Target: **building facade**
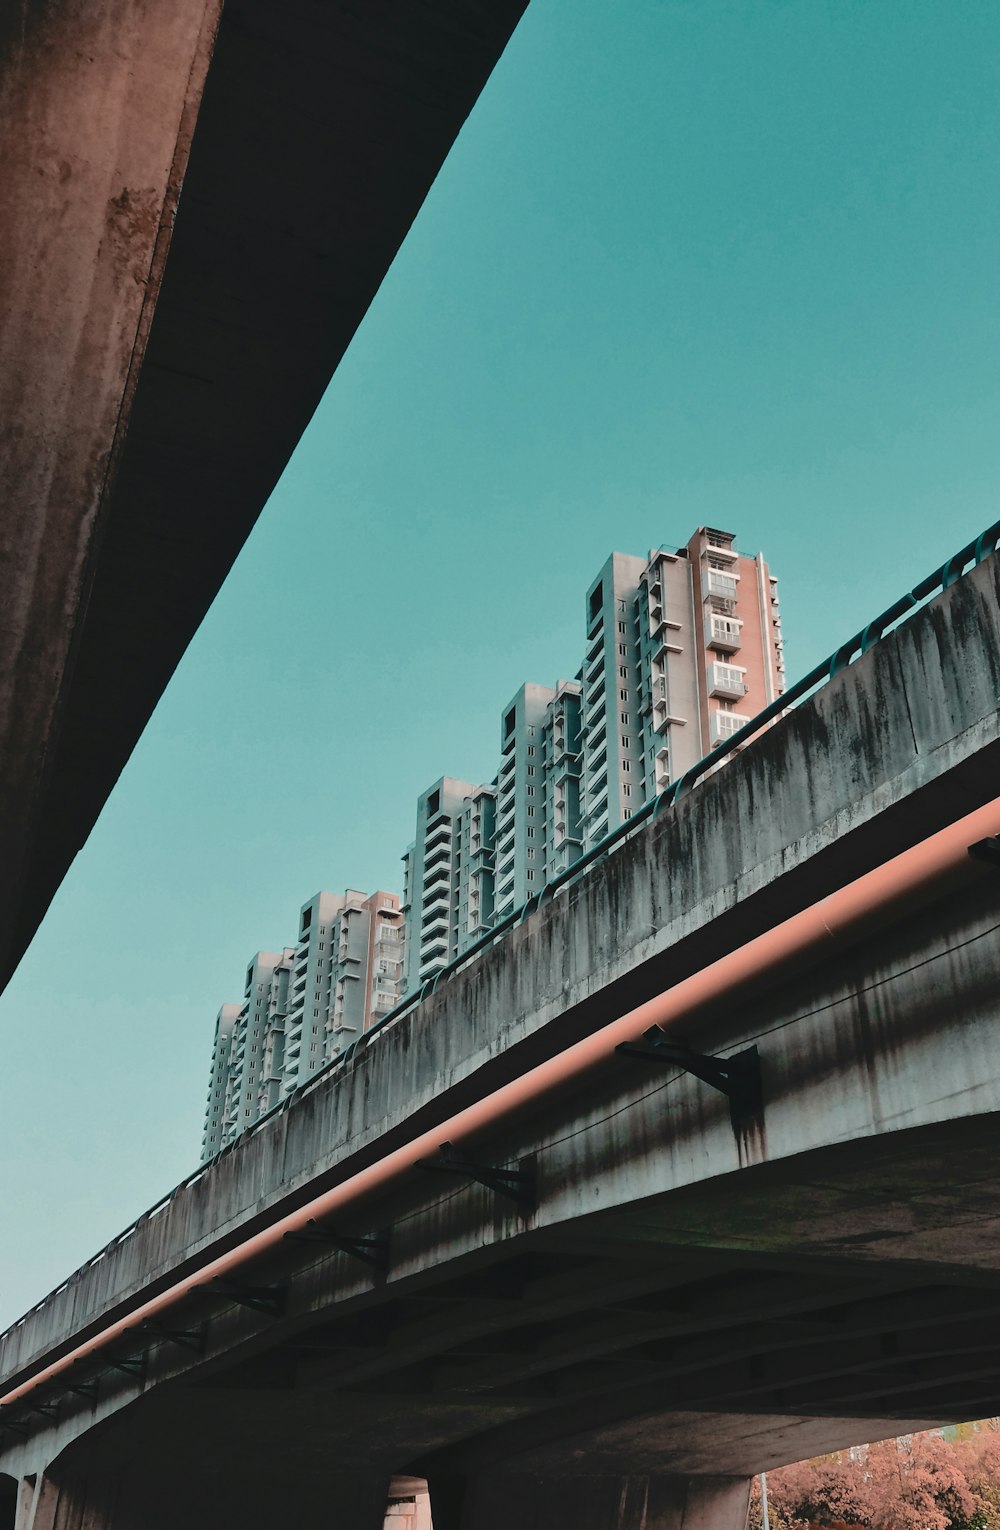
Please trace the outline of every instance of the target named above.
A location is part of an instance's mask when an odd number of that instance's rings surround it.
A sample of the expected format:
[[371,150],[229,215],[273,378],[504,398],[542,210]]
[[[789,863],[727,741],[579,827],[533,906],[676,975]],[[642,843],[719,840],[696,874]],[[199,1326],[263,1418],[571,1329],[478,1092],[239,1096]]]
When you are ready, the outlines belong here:
[[246,969],[243,1003],[221,1007],[216,1026],[201,1158],[209,1159],[394,1007],[539,891],[784,692],[784,664],[777,582],[762,557],[740,554],[730,532],[700,526],[684,547],[652,550],[647,558],[613,552],[585,592],[584,659],[574,678],[549,687],[525,682],[501,712],[498,771],[488,784],[442,776],[418,798],[414,839],[405,854],[403,901],[390,892],[319,893],[300,909],[297,943],[278,952],[258,952]]
[[257,952],[246,969],[242,1005],[224,1004],[217,1018],[201,1156],[206,1161],[227,1145],[397,1004],[402,993],[405,944],[399,895],[383,891],[370,894],[350,889],[343,894],[320,892],[300,908],[297,944],[275,952]]
[[585,593],[585,658],[576,676],[552,688],[530,683],[523,685],[501,713],[499,769],[488,787],[443,776],[418,799],[416,838],[405,856],[404,912],[409,956],[405,988],[413,991],[640,809],[784,691],[784,660],[776,580],[762,557],[738,553],[732,533],[701,526],[683,548],[652,550],[647,558],[613,552]]

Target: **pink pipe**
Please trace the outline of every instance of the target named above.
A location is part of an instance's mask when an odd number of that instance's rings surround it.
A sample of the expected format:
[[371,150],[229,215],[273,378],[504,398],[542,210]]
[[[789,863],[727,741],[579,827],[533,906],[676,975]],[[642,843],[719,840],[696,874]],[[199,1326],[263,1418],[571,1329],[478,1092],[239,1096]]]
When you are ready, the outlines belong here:
[[887,914],[930,883],[968,864],[968,845],[1000,832],[1000,797],[969,814],[760,935],[468,1107],[269,1226],[138,1307],[0,1397],[0,1405],[9,1405],[125,1334],[136,1323],[162,1313],[207,1280],[231,1273],[252,1259],[280,1245],[286,1232],[301,1230],[309,1220],[322,1218],[384,1187],[441,1146],[471,1136],[612,1057],[619,1042],[637,1040],[650,1025],[671,1025],[683,1016],[825,943],[850,938],[873,913]]

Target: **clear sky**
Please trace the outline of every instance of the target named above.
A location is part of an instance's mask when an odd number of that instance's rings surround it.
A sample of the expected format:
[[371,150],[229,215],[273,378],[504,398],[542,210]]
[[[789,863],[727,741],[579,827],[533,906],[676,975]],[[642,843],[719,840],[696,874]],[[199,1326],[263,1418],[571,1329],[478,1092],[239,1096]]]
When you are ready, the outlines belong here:
[[997,0],[534,0],[470,119],[257,528],[189,651],[1,1004],[3,1089],[0,1117],[0,1323],[17,1316],[197,1164],[214,1017],[221,1002],[238,1000],[247,957],[293,939],[298,906],[319,888],[397,888],[418,792],[442,773],[489,780],[497,765],[500,709],[522,681],[572,675],[583,652],[583,592],[608,553],[683,542],[701,522],[735,530],[741,550],[763,550],[779,577],[791,680],[997,516],[1000,239]]

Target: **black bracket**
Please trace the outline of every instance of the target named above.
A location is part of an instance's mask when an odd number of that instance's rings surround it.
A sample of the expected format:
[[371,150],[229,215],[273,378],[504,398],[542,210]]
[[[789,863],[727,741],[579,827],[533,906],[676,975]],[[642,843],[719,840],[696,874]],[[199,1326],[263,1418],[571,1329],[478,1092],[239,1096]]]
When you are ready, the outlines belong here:
[[26,1436],[30,1431],[29,1425],[22,1419],[14,1420],[0,1417],[0,1427],[19,1435]]
[[209,1285],[202,1288],[253,1310],[263,1312],[271,1316],[280,1316],[284,1310],[285,1302],[285,1288],[279,1285],[258,1286],[216,1276]]
[[974,859],[1000,867],[1000,836],[986,838],[969,846],[968,855]]
[[36,1403],[30,1406],[26,1411],[47,1418],[54,1418],[58,1416],[58,1407],[56,1403],[51,1402],[49,1403]]
[[641,1043],[620,1043],[615,1049],[621,1055],[675,1067],[693,1075],[725,1095],[729,1101],[734,1129],[740,1129],[752,1117],[759,1116],[762,1110],[762,1098],[759,1056],[756,1044],[730,1057],[723,1058],[697,1053],[683,1043],[670,1040],[658,1025],[644,1032]]
[[107,1360],[108,1367],[135,1378],[143,1378],[146,1367],[145,1355],[137,1357],[111,1358]]
[[152,1320],[147,1320],[140,1325],[140,1332],[152,1339],[172,1343],[198,1354],[203,1353],[205,1338],[204,1326],[189,1330],[179,1330],[166,1327]]
[[327,1245],[381,1270],[386,1267],[388,1260],[388,1237],[382,1234],[372,1238],[363,1238],[345,1235],[328,1225],[321,1225],[311,1218],[300,1230],[286,1232],[283,1236],[287,1241]]
[[536,1183],[534,1173],[480,1164],[452,1148],[451,1143],[444,1143],[441,1147],[438,1159],[418,1160],[415,1166],[424,1171],[457,1174],[479,1182],[497,1194],[515,1202],[522,1211],[530,1211],[536,1204]]
[[77,1381],[66,1386],[66,1390],[70,1393],[92,1401],[96,1399],[98,1394],[98,1383],[96,1378],[84,1381]]

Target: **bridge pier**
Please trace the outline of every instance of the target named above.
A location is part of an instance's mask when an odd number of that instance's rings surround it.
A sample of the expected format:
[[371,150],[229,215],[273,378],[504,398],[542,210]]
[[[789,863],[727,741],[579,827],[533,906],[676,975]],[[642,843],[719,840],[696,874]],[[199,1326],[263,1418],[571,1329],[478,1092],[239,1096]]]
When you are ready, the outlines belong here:
[[490,1472],[466,1479],[455,1477],[429,1479],[434,1530],[544,1530],[571,1524],[575,1530],[745,1530],[749,1504],[750,1478],[631,1474],[618,1476],[543,1476]]
[[78,1470],[66,1473],[54,1467],[47,1473],[22,1479],[13,1518],[0,1518],[0,1530],[72,1530],[202,1530],[281,1530],[288,1525],[303,1530],[383,1530],[388,1494],[388,1477],[379,1471],[345,1476],[290,1461],[283,1471],[273,1462],[264,1468],[250,1448],[237,1460],[220,1459],[216,1472],[207,1461],[204,1473],[195,1478],[180,1470],[167,1479],[158,1472],[144,1473],[137,1462],[123,1462],[121,1472]]

